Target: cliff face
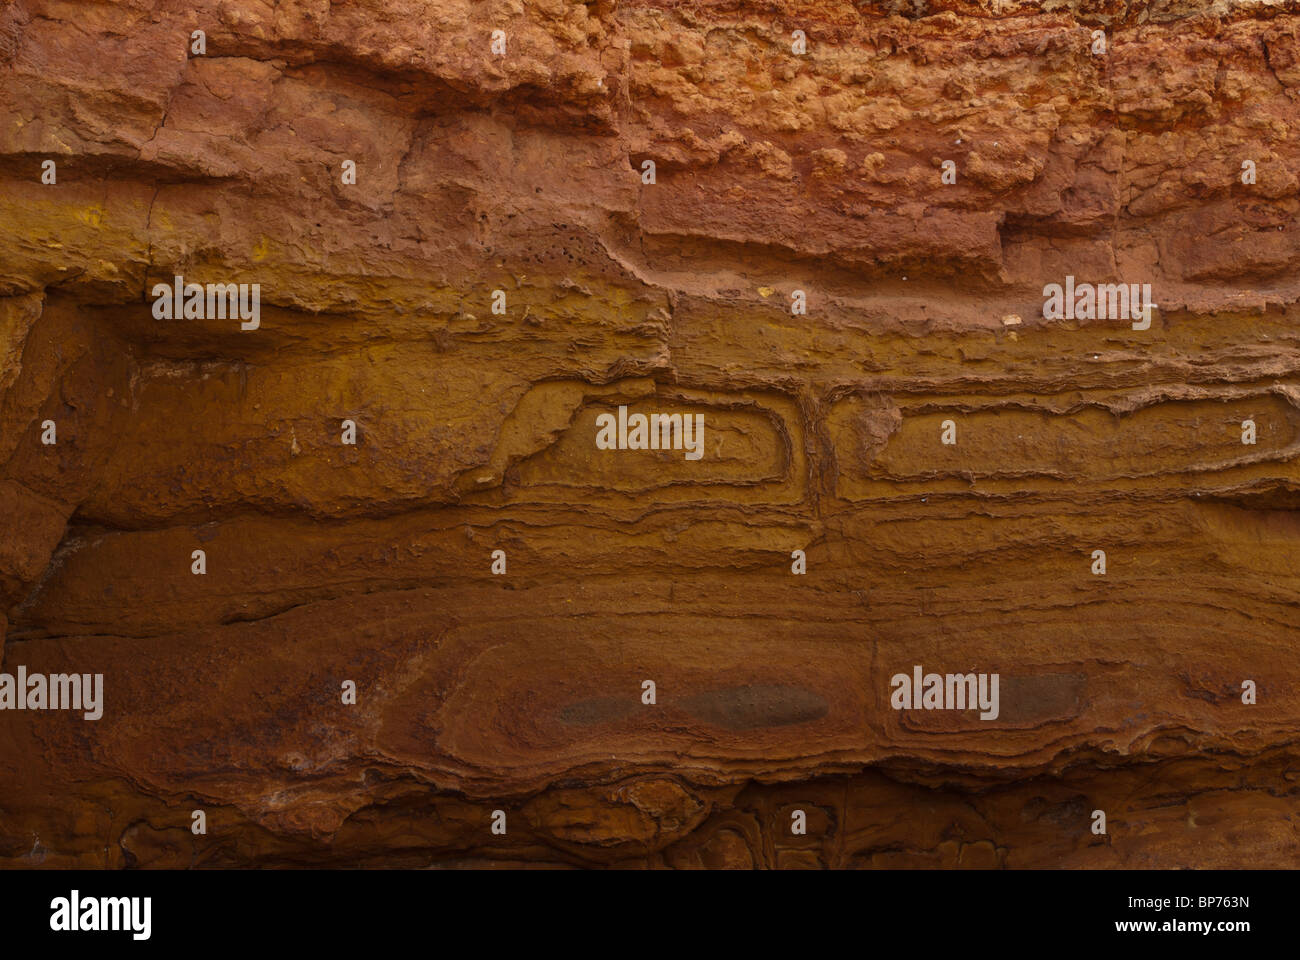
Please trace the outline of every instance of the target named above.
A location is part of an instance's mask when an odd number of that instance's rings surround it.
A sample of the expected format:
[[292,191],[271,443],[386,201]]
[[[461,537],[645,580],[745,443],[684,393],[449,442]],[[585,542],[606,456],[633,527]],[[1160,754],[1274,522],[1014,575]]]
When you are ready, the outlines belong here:
[[[103,674],[102,717],[69,710],[0,711],[0,862],[7,866],[637,864],[671,866],[1293,866],[1300,795],[1300,286],[1297,211],[1300,56],[1295,5],[1263,2],[615,2],[18,0],[0,11],[0,613],[4,672]],[[897,709],[896,675],[999,676],[998,710]],[[700,449],[601,449],[596,439],[618,412],[703,417]],[[1150,284],[1151,310],[1044,313],[1045,285]],[[172,309],[173,279],[259,286],[257,318]]]

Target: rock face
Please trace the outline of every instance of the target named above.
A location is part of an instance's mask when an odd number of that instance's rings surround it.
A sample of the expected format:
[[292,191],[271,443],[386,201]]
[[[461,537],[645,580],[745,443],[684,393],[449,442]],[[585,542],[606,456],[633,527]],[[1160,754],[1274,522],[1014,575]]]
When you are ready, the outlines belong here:
[[[1300,19],[1292,2],[940,0],[877,3],[445,0],[16,0],[0,11],[0,614],[5,675],[103,674],[102,717],[65,709],[0,710],[0,862],[7,866],[454,865],[1291,867],[1300,853],[1300,231]],[[997,710],[896,708],[915,671],[1000,678]],[[177,312],[168,289],[181,282],[258,285],[256,320],[183,296]],[[1070,285],[1149,284],[1151,308],[1044,304]],[[637,450],[636,414],[703,418],[697,445]]]

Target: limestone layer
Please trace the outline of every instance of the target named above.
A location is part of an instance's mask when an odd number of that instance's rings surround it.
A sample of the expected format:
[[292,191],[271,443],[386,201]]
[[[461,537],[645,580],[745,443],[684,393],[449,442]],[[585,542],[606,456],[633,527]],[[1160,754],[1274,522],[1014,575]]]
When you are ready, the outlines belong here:
[[[700,867],[1287,867],[1300,856],[1300,231],[1300,13],[1292,2],[939,0],[876,3],[511,0],[18,0],[0,9],[0,625],[5,674],[103,674],[103,717],[66,710],[0,710],[0,866],[558,865]],[[913,671],[999,675],[999,711],[895,709],[891,677]],[[701,451],[598,448],[600,424],[624,414],[703,416]],[[257,329],[229,316],[158,317],[156,285],[258,284]],[[1104,310],[1046,317],[1045,285],[1150,284],[1149,323]]]

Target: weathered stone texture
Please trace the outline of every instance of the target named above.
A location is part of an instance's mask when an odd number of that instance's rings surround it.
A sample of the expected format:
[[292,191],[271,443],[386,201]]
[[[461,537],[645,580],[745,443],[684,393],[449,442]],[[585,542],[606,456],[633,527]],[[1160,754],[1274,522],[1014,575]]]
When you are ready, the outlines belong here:
[[[921,0],[893,3],[442,0],[17,0],[0,11],[0,621],[4,670],[103,672],[105,715],[0,711],[0,866],[557,864],[692,867],[1293,866],[1300,852],[1300,137],[1300,13],[1292,2]],[[889,676],[912,669],[1000,672],[1002,715],[891,710]],[[1121,320],[1043,320],[1043,286],[1069,276],[1095,283],[1151,283],[1158,306],[1148,331]],[[618,409],[705,415],[705,452],[596,450],[596,417]],[[260,283],[260,329],[226,319],[155,320],[150,290],[178,274],[195,283]],[[509,834],[490,834],[491,810],[507,810]],[[792,810],[807,812],[808,835],[790,836]],[[206,837],[188,829],[196,807],[209,812]],[[357,422],[357,446],[339,444],[342,420]],[[808,575],[791,575],[791,551],[806,550]],[[208,574],[190,574],[192,550],[206,550]],[[1090,833],[1092,810],[1106,810],[1108,835]],[[358,705],[339,703],[345,679],[357,682]],[[188,55],[194,29],[206,31],[206,54]]]

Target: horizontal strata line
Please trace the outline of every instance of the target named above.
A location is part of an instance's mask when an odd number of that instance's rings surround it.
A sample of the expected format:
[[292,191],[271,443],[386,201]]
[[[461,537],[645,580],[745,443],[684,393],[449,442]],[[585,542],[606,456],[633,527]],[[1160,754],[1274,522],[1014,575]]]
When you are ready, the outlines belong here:
[[[710,318],[700,304],[715,304],[729,312],[753,310],[753,321],[778,316],[812,330],[828,330],[847,337],[887,337],[904,341],[910,337],[930,345],[935,338],[1014,332],[1019,337],[1050,335],[1122,334],[1133,342],[1096,341],[1090,352],[1131,351],[1137,361],[1139,351],[1180,346],[1179,340],[1153,339],[1149,330],[1140,340],[1128,321],[1103,319],[1066,321],[1044,319],[1039,313],[1025,316],[1012,328],[1000,322],[1007,312],[1029,301],[1040,306],[1044,300],[1038,284],[1023,284],[982,291],[975,297],[953,291],[950,281],[922,278],[884,292],[853,297],[840,293],[826,294],[821,308],[797,319],[758,294],[756,284],[745,297],[727,293],[691,293],[669,282],[645,281],[657,290],[689,298],[677,304],[671,321],[664,321],[662,330],[626,319],[623,335],[652,343],[670,340],[684,319],[699,322]],[[275,331],[278,316],[297,317],[316,322],[375,324],[375,313],[413,318],[464,320],[474,309],[463,302],[454,310],[396,304],[365,310],[338,304],[310,307],[294,302],[276,302],[270,289],[259,303],[265,315],[259,334]],[[1249,330],[1262,321],[1277,324],[1276,339],[1240,341],[1224,345],[1225,349],[1267,343],[1272,349],[1300,340],[1300,336],[1285,328],[1285,316],[1300,303],[1298,291],[1283,291],[1264,307],[1233,310],[1229,304],[1193,309],[1182,307],[1159,310],[1168,322],[1241,320]],[[176,321],[154,321],[150,311],[153,298],[129,289],[127,279],[122,280],[123,297],[118,300],[94,300],[80,293],[74,276],[40,288],[13,291],[3,299],[37,296],[72,304],[109,316],[129,314],[157,325]],[[847,326],[844,321],[862,313],[863,321],[887,308],[924,306],[936,310],[952,305],[951,318],[937,312],[911,324],[914,330],[895,326],[896,318],[879,319],[880,331],[873,332],[871,324]],[[445,331],[455,340],[490,343],[495,338],[510,344],[509,332],[525,318],[517,313],[492,316],[493,330]],[[370,284],[387,281],[409,287],[413,277],[394,273],[329,274],[316,271],[314,275],[336,280],[340,289],[347,290],[349,281]],[[429,343],[436,330],[425,328],[401,338],[381,329],[348,345]],[[146,283],[167,283],[173,271],[142,260],[124,262],[124,268],[142,267]],[[252,275],[250,265],[233,262],[205,266],[191,283],[216,274],[218,270],[235,271],[245,280]],[[1176,281],[1180,290],[1189,293],[1207,292],[1223,295],[1224,284],[1192,284]],[[571,307],[553,313],[554,318],[590,321],[581,309]],[[978,324],[969,319],[957,326],[944,326],[952,317],[971,318],[981,313],[997,325]],[[482,304],[475,315],[481,319],[488,311],[488,283],[474,281],[474,288],[482,287]],[[1262,301],[1272,297],[1256,283],[1244,288]],[[250,336],[246,345],[232,339],[231,348],[266,349]],[[1200,354],[1189,349],[1186,361],[1201,366]],[[528,289],[542,291],[559,285],[558,281],[550,285],[531,283]],[[1278,267],[1277,276],[1290,276],[1291,266]],[[330,344],[313,346],[325,355],[330,355]],[[599,297],[592,300],[593,308],[608,309]],[[564,339],[576,331],[559,330],[555,338]],[[537,341],[538,331],[527,330],[527,341]],[[1234,365],[1251,360],[1232,355]],[[289,264],[307,270],[311,264]],[[878,287],[880,282],[868,281],[864,285]],[[791,279],[786,286],[803,282]],[[201,331],[196,336],[213,336]],[[1254,358],[1264,363],[1269,357]]]
[[[335,581],[329,595],[295,601],[288,598],[310,592],[313,588],[288,586],[275,591],[233,591],[216,595],[215,602],[231,603],[275,596],[286,597],[282,605],[262,615],[213,617],[183,623],[174,630],[62,633],[49,631],[38,621],[20,618],[11,623],[6,642],[52,642],[87,639],[158,639],[207,629],[244,626],[274,620],[297,611],[367,597],[410,596],[465,587],[467,580],[488,580],[467,574],[457,577],[404,577],[380,584],[360,583],[348,590],[347,581]],[[927,616],[973,621],[993,611],[1005,613],[1004,599],[1017,596],[1020,586],[993,579],[972,585],[975,597],[934,598],[935,586],[922,582],[910,588],[864,583],[857,589],[872,592],[864,604],[845,597],[843,607],[827,606],[826,593],[846,594],[852,591],[838,583],[809,586],[808,606],[820,603],[825,623],[875,629],[899,608],[911,609],[924,601]],[[1146,589],[1150,583],[1167,583],[1170,577],[1149,577],[1099,585],[1100,596],[1059,600],[1046,596],[1018,604],[1012,612],[1031,621],[1028,629],[1046,629],[1052,626],[1049,614],[1060,620],[1089,607],[1133,626],[1145,625],[1145,619],[1134,621],[1135,609],[1158,611],[1160,604]],[[1152,613],[1163,625],[1205,628],[1207,620],[1191,611],[1209,611],[1224,618],[1251,617],[1250,601],[1285,610],[1290,606],[1284,596],[1244,596],[1231,571],[1224,571],[1220,593],[1239,601],[1237,605],[1215,602],[1213,596],[1181,600],[1179,615]],[[666,616],[699,618],[702,614],[694,608],[717,602],[677,595],[656,605],[654,597],[644,597],[618,615],[626,621]],[[481,613],[471,622],[505,624],[536,620],[601,621],[612,618],[606,610],[568,609],[540,614],[523,611]],[[706,618],[718,622],[756,624],[799,622],[807,611],[799,608],[789,613],[759,612],[742,608],[740,600],[735,608],[711,607]],[[532,591],[544,592],[569,581],[569,577],[532,574],[524,584],[502,584],[500,588],[522,598]],[[631,568],[620,572],[587,576],[587,582],[598,586],[652,578],[656,571]],[[878,636],[861,640],[810,637],[786,642],[800,646],[821,646],[848,643],[870,646],[879,642]],[[1286,616],[1255,611],[1253,621],[1285,632],[1294,625]],[[728,572],[736,577],[753,570],[732,567]],[[864,607],[877,613],[854,616],[851,612]],[[1277,641],[1271,638],[1258,642],[1261,647],[1272,647]],[[447,614],[448,619],[470,623],[460,615]],[[997,586],[1007,586],[1007,595],[996,594]],[[1080,576],[1079,587],[1094,586]]]
[[[818,502],[825,512],[818,512],[812,506],[772,515],[789,521],[822,522],[860,506],[912,504],[926,497],[929,502],[1024,503],[1047,505],[1065,503],[1078,505],[1081,492],[1087,492],[1087,501],[1099,505],[1122,503],[1167,504],[1250,501],[1276,494],[1300,495],[1300,481],[1278,478],[1250,487],[1218,487],[1208,484],[1201,489],[1170,493],[1160,489],[1126,489],[1118,485],[1109,490],[1095,490],[1098,481],[1079,479],[1079,490],[1064,490],[1055,498],[1041,490],[1008,492],[988,491],[935,491],[927,490],[853,499],[821,497]],[[214,517],[214,512],[172,515],[150,524],[123,524],[105,516],[88,512],[75,512],[70,522],[122,533],[149,532],[177,528],[204,527],[240,520],[258,519],[311,520],[326,523],[344,524],[362,520],[385,520],[428,512],[438,506],[438,501],[419,501],[386,509],[348,511],[345,515],[286,509],[287,505],[258,511],[238,503],[216,509],[220,516]],[[605,515],[610,524],[622,525],[639,522],[652,514],[697,514],[702,507],[748,507],[744,500],[710,499],[702,493],[698,499],[668,502],[652,508],[630,507],[626,513],[612,511]],[[486,503],[469,503],[467,498],[457,505],[487,512],[498,512],[505,521],[510,519],[510,511],[519,507],[543,509],[551,505],[544,501],[496,506]],[[751,507],[771,514],[774,508],[759,504]],[[919,477],[909,482],[917,485],[936,479]],[[962,480],[964,476],[955,473],[942,479]],[[992,475],[980,477],[986,482],[998,479]],[[1176,477],[1181,473],[1152,475]],[[1245,505],[1249,509],[1275,509]]]

